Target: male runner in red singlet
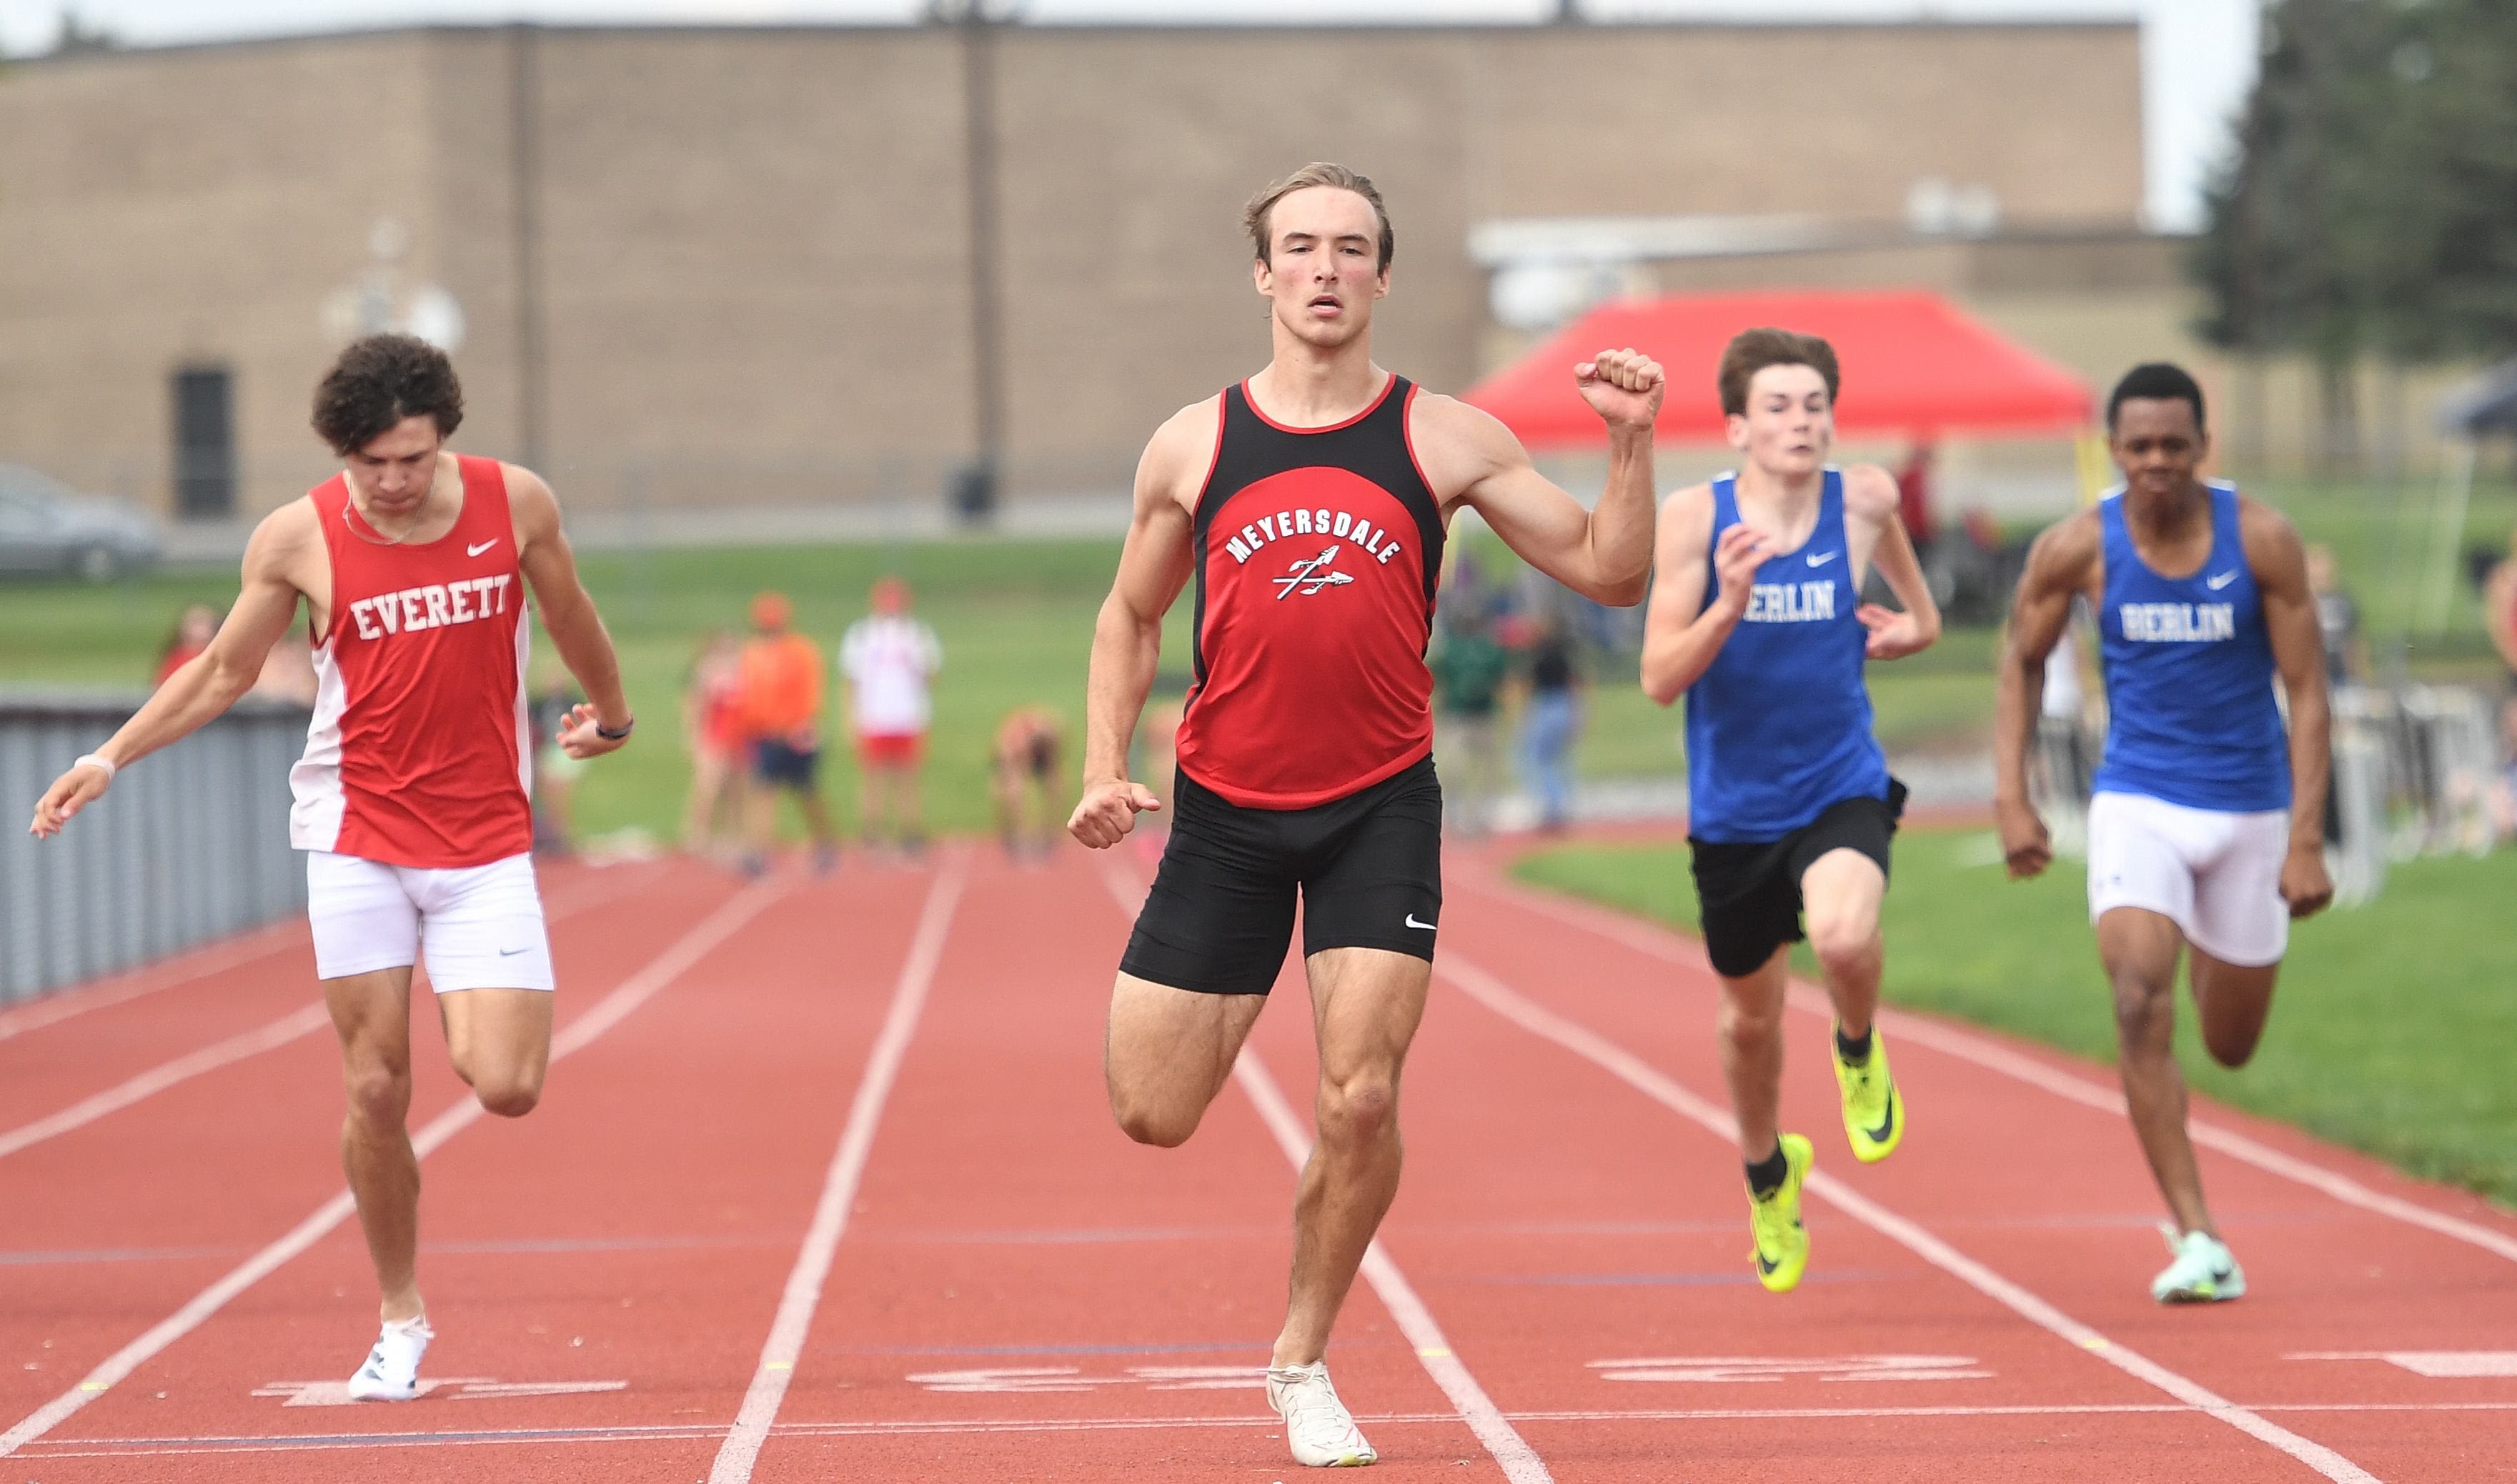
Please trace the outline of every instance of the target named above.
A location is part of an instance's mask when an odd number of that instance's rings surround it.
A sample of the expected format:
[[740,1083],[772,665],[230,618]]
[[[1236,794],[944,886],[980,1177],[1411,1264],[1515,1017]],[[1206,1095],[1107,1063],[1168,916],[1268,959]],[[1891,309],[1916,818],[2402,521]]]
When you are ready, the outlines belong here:
[[1154,677],[1163,615],[1194,577],[1193,687],[1177,741],[1176,815],[1156,881],[1122,962],[1110,1010],[1106,1068],[1113,1112],[1132,1139],[1170,1147],[1187,1140],[1225,1080],[1286,954],[1299,891],[1319,1051],[1318,1142],[1301,1178],[1288,1315],[1271,1358],[1267,1389],[1298,1463],[1367,1464],[1376,1458],[1330,1382],[1322,1357],[1333,1322],[1397,1186],[1401,1156],[1395,1110],[1402,1060],[1424,1010],[1439,909],[1440,796],[1432,766],[1428,640],[1447,524],[1468,506],[1534,566],[1598,601],[1632,606],[1644,595],[1654,523],[1650,430],[1662,398],[1661,368],[1634,351],[1609,351],[1572,369],[1579,392],[1609,425],[1608,486],[1594,513],[1540,476],[1514,437],[1487,413],[1415,387],[1372,362],[1368,331],[1375,302],[1387,292],[1393,233],[1373,184],[1343,166],[1316,163],[1270,187],[1248,206],[1257,290],[1271,303],[1273,360],[1252,379],[1180,410],[1155,434],[1138,467],[1131,528],[1097,625],[1089,676],[1085,792],[1069,827],[1088,847],[1113,846],[1157,797],[1125,772],[1130,742]]
[[207,651],[179,669],[112,739],[58,779],[37,806],[31,830],[46,837],[106,793],[116,772],[205,725],[242,697],[305,602],[320,688],[304,758],[292,771],[291,843],[309,852],[310,915],[319,975],[342,1044],[349,1104],[342,1157],[382,1292],[382,1336],[348,1386],[359,1400],[407,1400],[418,1394],[417,1367],[431,1336],[414,1271],[418,1169],[405,1123],[410,1096],[408,1001],[413,966],[424,949],[452,1064],[489,1113],[519,1118],[538,1101],[551,1039],[553,974],[533,870],[524,702],[527,580],[546,630],[591,702],[573,708],[558,737],[569,755],[585,758],[618,748],[633,727],[608,633],[578,580],[551,490],[529,470],[444,450],[463,409],[454,371],[443,353],[411,337],[379,334],[348,346],[317,390],[313,425],[344,461],[344,472],[263,520],[247,545],[240,595]]

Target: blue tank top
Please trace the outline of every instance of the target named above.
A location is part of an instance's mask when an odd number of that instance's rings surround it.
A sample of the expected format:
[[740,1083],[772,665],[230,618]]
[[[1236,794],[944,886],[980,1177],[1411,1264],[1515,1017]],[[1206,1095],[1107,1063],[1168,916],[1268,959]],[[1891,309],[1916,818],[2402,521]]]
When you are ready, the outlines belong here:
[[2112,718],[2104,758],[2093,784],[2098,791],[2142,794],[2190,808],[2235,813],[2274,812],[2289,807],[2291,789],[2284,732],[2274,695],[2275,667],[2258,590],[2242,545],[2238,492],[2233,485],[2209,481],[2213,533],[2210,557],[2193,575],[2171,581],[2141,560],[2128,526],[2120,488],[2101,499],[2105,572],[2100,646]]
[[[1842,471],[1829,467],[1824,474],[1818,518],[1808,541],[1796,551],[1770,557],[1756,573],[1747,612],[1687,694],[1685,722],[1691,837],[1716,844],[1775,841],[1811,824],[1829,807],[1855,796],[1887,797],[1890,783],[1863,679],[1867,632],[1856,617],[1860,584],[1849,562]],[[1707,605],[1720,595],[1720,577],[1710,555],[1725,530],[1739,522],[1734,476],[1725,475],[1713,481],[1714,514],[1707,559]]]

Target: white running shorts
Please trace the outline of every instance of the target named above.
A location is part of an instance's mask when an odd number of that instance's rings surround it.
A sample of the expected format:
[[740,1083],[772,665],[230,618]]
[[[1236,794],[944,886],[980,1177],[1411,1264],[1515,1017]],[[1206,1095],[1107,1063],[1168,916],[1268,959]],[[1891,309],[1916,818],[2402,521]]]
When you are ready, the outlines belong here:
[[2087,820],[2088,888],[2092,922],[2117,907],[2146,909],[2172,918],[2193,946],[2223,961],[2242,967],[2277,963],[2285,952],[2290,918],[2279,885],[2290,836],[2288,812],[2234,813],[2194,809],[2145,795],[2107,791],[2094,795]]
[[431,986],[438,993],[489,988],[553,991],[555,980],[532,858],[521,854],[480,867],[440,869],[399,867],[335,853],[311,852],[308,859],[309,912],[319,976],[324,980],[416,964],[423,949]]

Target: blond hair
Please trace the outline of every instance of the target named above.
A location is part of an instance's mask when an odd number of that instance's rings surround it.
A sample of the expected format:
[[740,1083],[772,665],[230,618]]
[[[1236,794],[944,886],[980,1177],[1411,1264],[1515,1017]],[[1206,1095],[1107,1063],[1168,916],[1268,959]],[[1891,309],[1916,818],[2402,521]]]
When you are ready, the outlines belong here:
[[1244,212],[1244,227],[1253,240],[1257,261],[1266,264],[1270,257],[1273,208],[1286,196],[1304,189],[1329,188],[1349,191],[1363,197],[1373,208],[1379,223],[1376,270],[1386,271],[1394,255],[1394,234],[1385,202],[1370,179],[1343,165],[1329,162],[1313,162],[1268,186],[1249,201]]

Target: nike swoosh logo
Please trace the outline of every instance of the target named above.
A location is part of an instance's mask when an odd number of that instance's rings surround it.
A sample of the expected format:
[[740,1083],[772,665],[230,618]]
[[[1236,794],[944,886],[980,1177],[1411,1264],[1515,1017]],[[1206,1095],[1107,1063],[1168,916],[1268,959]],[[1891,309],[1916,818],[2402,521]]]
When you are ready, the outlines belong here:
[[513,956],[530,951],[529,948],[518,948],[518,949],[498,951],[499,956]]
[[2206,586],[2215,591],[2223,589],[2236,580],[2237,572],[2233,571],[2206,578]]
[[1780,1266],[1779,1260],[1770,1260],[1761,1253],[1757,1253],[1755,1259],[1757,1268],[1761,1276],[1771,1276]]
[[1435,930],[1436,923],[1419,922],[1410,912],[1405,918],[1405,926],[1412,928],[1426,930]]
[[466,549],[467,556],[476,557],[488,551],[497,543],[497,538],[492,538],[491,540],[475,545],[468,545]]
[[1816,568],[1832,561],[1840,552],[1829,552],[1824,554],[1808,556],[1805,560],[1810,568]]
[[1893,1098],[1886,1111],[1886,1116],[1882,1124],[1875,1128],[1866,1131],[1867,1137],[1877,1143],[1885,1143],[1896,1130],[1897,1105]]

